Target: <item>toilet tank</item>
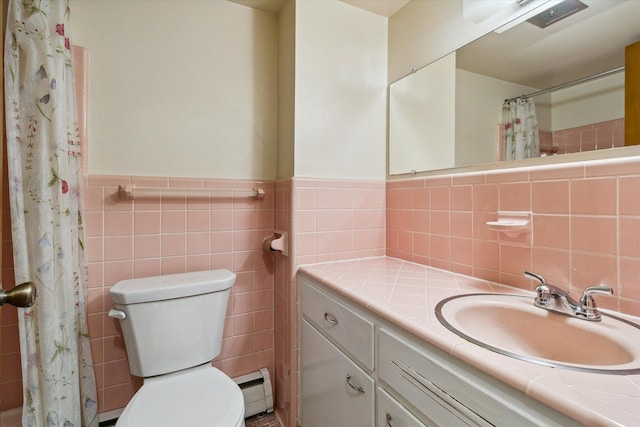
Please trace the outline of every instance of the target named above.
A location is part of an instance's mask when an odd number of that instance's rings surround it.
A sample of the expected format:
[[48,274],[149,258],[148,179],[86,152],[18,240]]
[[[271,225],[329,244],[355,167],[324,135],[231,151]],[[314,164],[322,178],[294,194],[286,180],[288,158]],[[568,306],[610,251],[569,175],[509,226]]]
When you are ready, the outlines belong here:
[[119,318],[126,346],[131,374],[136,376],[147,377],[164,374],[196,366],[211,361],[220,353],[225,317],[230,290],[235,281],[235,274],[225,269],[213,270],[125,280],[119,282],[110,289],[110,297],[117,309],[109,314]]

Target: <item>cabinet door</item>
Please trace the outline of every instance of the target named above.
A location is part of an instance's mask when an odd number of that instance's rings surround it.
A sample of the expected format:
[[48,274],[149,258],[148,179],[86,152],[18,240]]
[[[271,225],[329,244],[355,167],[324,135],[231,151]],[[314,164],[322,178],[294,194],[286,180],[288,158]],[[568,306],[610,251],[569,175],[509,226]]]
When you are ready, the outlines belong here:
[[375,392],[373,379],[351,361],[338,349],[305,320],[302,320],[302,365],[301,369],[302,387],[302,426],[307,427],[325,427],[329,426],[370,427],[374,426],[374,396]]
[[377,423],[377,427],[426,427],[426,426],[397,401],[382,389],[378,387]]

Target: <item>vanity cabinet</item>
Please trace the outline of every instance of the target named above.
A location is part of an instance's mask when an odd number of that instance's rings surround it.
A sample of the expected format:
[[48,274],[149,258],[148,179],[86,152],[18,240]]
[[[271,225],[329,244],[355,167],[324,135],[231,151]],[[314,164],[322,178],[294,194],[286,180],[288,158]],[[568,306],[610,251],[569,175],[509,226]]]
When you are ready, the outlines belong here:
[[302,333],[302,353],[303,353],[301,377],[302,377],[303,427],[344,426],[372,426],[374,422],[375,387],[373,378],[359,367],[306,320],[301,323]]
[[362,426],[390,427],[481,426],[576,426],[580,424],[540,402],[457,359],[436,347],[401,329],[390,321],[377,315],[301,273],[299,277],[301,320],[301,423],[302,427],[331,426],[357,427]]
[[306,279],[301,279],[300,302],[303,317],[301,323],[301,379],[302,423],[305,427],[346,426],[373,426],[375,418],[375,382],[371,375],[374,368],[374,323],[329,296],[315,287]]

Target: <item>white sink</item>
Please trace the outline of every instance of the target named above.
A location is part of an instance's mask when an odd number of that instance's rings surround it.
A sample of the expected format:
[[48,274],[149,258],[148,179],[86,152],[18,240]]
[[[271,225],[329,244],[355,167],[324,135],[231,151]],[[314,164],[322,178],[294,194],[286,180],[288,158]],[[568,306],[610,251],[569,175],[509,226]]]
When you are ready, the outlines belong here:
[[503,294],[468,294],[444,299],[436,306],[436,316],[443,325],[461,337],[477,345],[508,356],[544,365],[591,372],[628,375],[640,373],[640,326],[625,319],[603,313],[601,322],[593,322],[548,311],[534,306],[532,297]]

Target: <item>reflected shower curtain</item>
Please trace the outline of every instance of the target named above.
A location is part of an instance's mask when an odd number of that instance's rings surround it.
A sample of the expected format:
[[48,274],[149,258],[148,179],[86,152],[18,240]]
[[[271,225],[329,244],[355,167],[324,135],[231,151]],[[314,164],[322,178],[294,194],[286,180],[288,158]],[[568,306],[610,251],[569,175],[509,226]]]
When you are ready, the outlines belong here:
[[37,301],[32,307],[18,310],[24,399],[22,426],[98,426],[97,395],[87,324],[86,268],[80,191],[81,173],[78,131],[69,34],[69,0],[9,0],[4,58],[5,72],[5,94],[9,187],[15,278],[17,283],[33,280],[37,289]]
[[532,98],[519,98],[512,100],[507,100],[503,105],[503,142],[504,152],[503,160],[512,160],[523,159],[540,156],[540,149],[538,131],[538,125],[534,102]]

